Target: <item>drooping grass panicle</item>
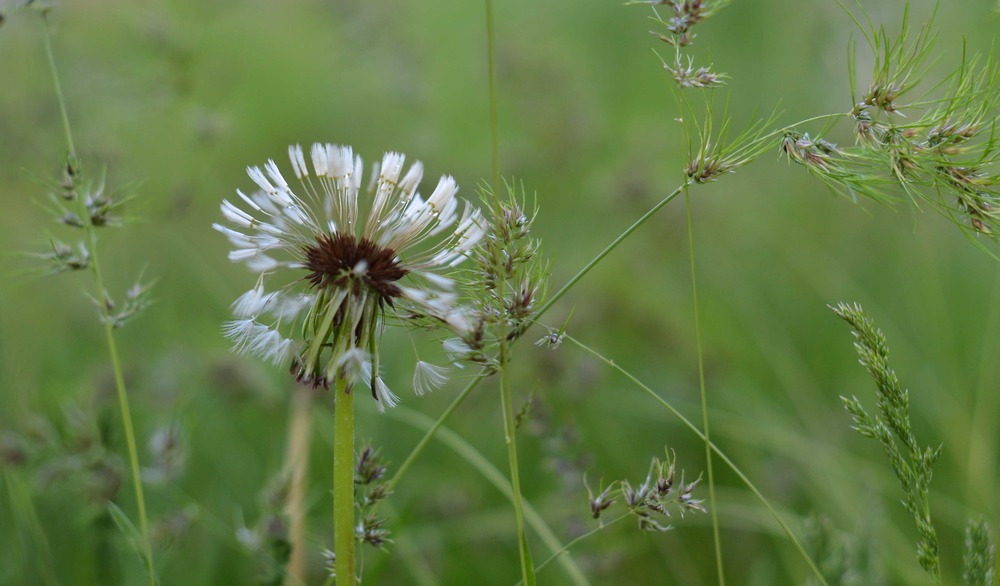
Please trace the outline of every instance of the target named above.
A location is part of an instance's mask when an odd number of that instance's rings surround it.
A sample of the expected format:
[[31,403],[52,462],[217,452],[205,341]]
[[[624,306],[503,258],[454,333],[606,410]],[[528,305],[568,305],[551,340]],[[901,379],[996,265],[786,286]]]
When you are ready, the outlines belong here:
[[831,309],[854,328],[855,347],[862,365],[876,383],[878,414],[870,415],[857,397],[840,397],[853,422],[853,429],[865,437],[877,440],[882,446],[889,458],[891,466],[904,492],[903,505],[915,521],[919,537],[917,555],[920,566],[940,582],[940,566],[937,534],[930,515],[929,490],[934,465],[941,453],[941,447],[920,446],[913,432],[909,412],[909,392],[902,388],[895,372],[889,365],[889,350],[885,336],[858,304],[840,303]]

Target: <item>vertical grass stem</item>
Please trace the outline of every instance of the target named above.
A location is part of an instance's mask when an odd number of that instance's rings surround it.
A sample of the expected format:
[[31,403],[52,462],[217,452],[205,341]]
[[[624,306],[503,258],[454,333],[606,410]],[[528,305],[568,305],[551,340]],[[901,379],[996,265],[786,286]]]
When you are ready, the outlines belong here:
[[709,495],[709,508],[712,520],[712,525],[718,581],[721,586],[725,585],[721,542],[715,496],[712,456],[712,447],[710,439],[709,422],[704,367],[704,360],[698,296],[692,214],[689,189],[686,184],[684,189],[689,245],[693,306],[696,338],[696,346],[703,425]]
[[[80,208],[80,215],[89,245],[91,267],[95,283],[96,295],[102,309],[104,330],[112,365],[117,395],[130,463],[132,481],[137,505],[141,535],[143,555],[150,585],[155,586],[156,580],[145,502],[133,423],[125,383],[109,313],[99,260],[96,231],[90,219],[83,196],[78,195],[76,199]],[[46,55],[53,82],[67,144],[69,164],[76,168],[78,162],[64,97],[59,79],[47,20],[43,11],[42,16],[43,36]]]

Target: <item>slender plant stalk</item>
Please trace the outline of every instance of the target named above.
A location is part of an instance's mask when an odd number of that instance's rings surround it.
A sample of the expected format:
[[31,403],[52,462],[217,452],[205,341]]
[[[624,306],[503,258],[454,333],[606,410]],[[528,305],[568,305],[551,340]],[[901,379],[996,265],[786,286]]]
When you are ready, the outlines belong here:
[[[509,366],[510,342],[507,338],[506,327],[501,327],[500,353],[501,357],[501,387],[502,409],[505,428],[505,440],[507,446],[511,477],[510,477],[518,536],[521,569],[523,582],[529,586],[535,586],[534,568],[525,530],[523,505],[520,487],[516,440],[516,432],[514,424]],[[491,163],[494,189],[498,189],[500,184],[499,145],[496,69],[495,24],[493,5],[493,0],[485,0],[486,15],[489,81],[489,101],[491,136]]]
[[[441,425],[440,418],[436,421],[418,412],[399,406],[386,414],[414,427],[429,431],[434,430],[436,438],[455,452],[469,463],[492,485],[513,503],[514,494],[509,482],[502,472],[498,469],[472,445],[456,433]],[[560,564],[574,584],[578,586],[589,586],[589,582],[579,567],[561,544],[554,532],[546,523],[544,519],[528,501],[523,501],[525,523],[531,527],[554,558],[558,558]]]
[[805,550],[802,544],[777,512],[756,486],[731,459],[714,444],[706,438],[702,430],[667,401],[661,397],[647,385],[641,381],[614,361],[569,335],[564,333],[565,338],[621,374],[663,406],[685,426],[709,445],[712,452],[729,467],[762,503],[790,540],[801,555],[821,585],[828,586],[827,582],[812,559]]
[[466,386],[456,397],[448,407],[426,431],[424,435],[411,451],[393,475],[386,483],[387,492],[392,493],[395,487],[445,422],[458,407],[477,386],[484,377],[486,373],[480,373],[469,381]]
[[651,208],[617,237],[592,259],[540,307],[534,316],[535,322],[562,297],[595,266],[620,244],[654,215],[658,211],[677,196],[692,182],[688,179]]
[[354,529],[354,412],[353,404],[354,392],[342,378],[338,377],[336,386],[334,454],[334,501],[335,563],[336,583],[340,586],[353,586],[357,585],[355,536]]
[[[76,199],[80,208],[80,216],[89,244],[90,259],[96,290],[96,296],[102,309],[104,330],[112,365],[116,389],[129,458],[132,479],[139,517],[143,554],[150,585],[155,586],[156,579],[145,504],[144,492],[141,479],[137,450],[137,446],[125,383],[113,331],[108,304],[104,302],[106,294],[99,262],[96,230],[89,217],[84,198],[78,194]],[[43,12],[42,24],[44,31],[43,35],[46,54],[53,81],[67,144],[69,164],[77,168],[78,162],[64,98],[55,62],[48,25]]]
[[520,487],[516,440],[516,433],[512,403],[512,396],[510,374],[510,343],[507,339],[506,327],[501,326],[500,363],[502,410],[505,429],[505,440],[508,450],[508,457],[510,469],[510,478],[518,536],[522,579],[526,586],[535,586],[534,568],[525,530],[523,505]]
[[716,504],[709,422],[704,367],[704,359],[697,284],[693,226],[689,188],[685,186],[684,191],[689,245],[693,305],[696,339],[696,345],[703,427],[706,456],[706,462],[709,493],[709,509],[712,521],[713,536],[718,579],[720,586],[725,584],[721,542]]
[[[539,572],[560,556],[568,553],[571,548],[580,542],[622,520],[632,515],[629,511],[609,521],[603,521],[595,528],[582,534],[568,542],[555,552],[548,558],[535,567],[536,574]],[[520,586],[520,582],[514,586]]]
[[289,539],[291,546],[291,552],[284,585],[303,584],[307,582],[306,561],[306,525],[305,502],[308,468],[308,454],[311,423],[310,410],[312,402],[311,390],[299,385],[293,393],[292,410],[289,428],[289,441],[286,457],[286,464],[289,476],[289,489],[286,510],[289,520]]
[[496,70],[495,31],[493,0],[485,0],[486,13],[489,79],[489,103],[491,134],[491,153],[493,185],[494,190],[500,188],[499,141],[498,130],[498,116]]

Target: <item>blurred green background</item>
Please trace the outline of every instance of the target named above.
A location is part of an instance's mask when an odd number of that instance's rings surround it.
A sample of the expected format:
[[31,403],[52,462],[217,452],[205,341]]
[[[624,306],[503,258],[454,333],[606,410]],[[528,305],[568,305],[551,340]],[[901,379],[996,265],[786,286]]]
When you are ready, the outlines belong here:
[[[350,144],[370,163],[392,148],[424,162],[429,178],[453,173],[467,198],[490,172],[485,13],[480,2],[93,2],[61,5],[55,13],[54,46],[77,144],[87,172],[136,191],[132,224],[102,233],[101,254],[112,294],[122,294],[140,271],[157,280],[154,305],[119,334],[140,441],[171,425],[181,430],[188,458],[175,480],[146,488],[152,517],[161,535],[156,557],[164,584],[247,584],[260,574],[263,558],[236,540],[241,519],[251,526],[262,514],[260,493],[282,467],[292,383],[285,371],[231,355],[219,329],[233,300],[253,284],[253,275],[226,260],[226,240],[210,229],[221,199],[252,186],[243,169],[273,157],[287,171],[286,145],[322,141]],[[822,514],[869,551],[886,584],[921,583],[912,524],[898,503],[901,493],[878,445],[854,435],[837,395],[854,393],[873,406],[874,387],[855,360],[848,328],[826,306],[841,300],[861,302],[888,335],[895,367],[909,390],[918,439],[945,446],[932,491],[946,575],[958,580],[964,519],[983,514],[997,526],[1000,292],[999,266],[943,218],[902,205],[895,211],[838,198],[775,152],[734,174],[691,191],[712,435],[798,531],[809,514]],[[86,275],[25,276],[23,251],[44,250],[49,235],[74,238],[37,206],[45,191],[32,177],[56,177],[65,149],[36,14],[15,11],[0,29],[0,249],[4,252],[0,290],[0,422],[7,447],[20,446],[27,460],[5,457],[0,520],[0,584],[138,582],[143,571],[105,514],[102,495],[115,494],[124,511],[134,511],[124,460],[107,472],[65,456],[90,450],[79,429],[102,429],[114,454],[124,454],[108,359]],[[669,79],[652,50],[650,10],[618,3],[514,0],[496,4],[502,174],[518,178],[539,200],[536,232],[552,262],[553,291],[681,180],[686,156]],[[523,342],[515,360],[518,404],[532,393],[537,402],[519,440],[525,493],[564,542],[593,527],[582,478],[643,480],[650,458],[672,447],[689,479],[705,470],[704,448],[690,432],[629,382],[569,343],[552,352]],[[575,308],[569,332],[636,374],[693,420],[701,420],[684,205],[678,198],[607,258],[545,317],[555,327]],[[845,54],[856,26],[832,1],[735,3],[698,27],[694,54],[729,75],[730,110],[737,128],[780,105],[782,123],[851,107]],[[414,584],[422,574],[442,584],[514,584],[519,577],[513,513],[503,497],[453,451],[434,441],[392,497],[394,546],[364,556],[367,583]],[[687,515],[667,534],[640,534],[628,520],[587,539],[572,552],[594,584],[711,584],[715,579],[709,515]],[[717,461],[718,505],[728,577],[733,584],[803,584],[806,566],[757,500]],[[332,418],[323,399],[315,413],[310,484],[311,584],[322,581],[321,548],[332,547],[330,481]],[[951,3],[938,15],[940,74],[959,61],[964,37],[970,50],[988,50],[999,21],[989,0]],[[498,391],[491,380],[477,390],[447,424],[505,471]],[[407,390],[414,355],[405,333],[391,329],[383,348],[386,377],[408,408],[437,418],[468,376],[421,400]],[[422,432],[362,401],[358,432],[382,448],[391,468],[407,455]],[[901,2],[866,2],[873,20],[898,27]],[[570,583],[555,564],[539,575],[543,584]],[[930,2],[913,2],[913,20],[929,16]],[[535,537],[536,562],[549,556]],[[38,437],[61,437],[61,451]],[[422,356],[442,359],[429,343]],[[859,48],[862,73],[871,58]]]

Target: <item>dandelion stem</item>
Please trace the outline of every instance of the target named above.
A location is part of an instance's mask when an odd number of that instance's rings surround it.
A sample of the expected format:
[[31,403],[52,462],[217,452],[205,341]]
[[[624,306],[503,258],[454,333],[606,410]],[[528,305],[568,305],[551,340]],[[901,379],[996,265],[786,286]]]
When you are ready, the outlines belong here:
[[[90,260],[95,283],[96,294],[102,313],[104,329],[112,365],[117,395],[129,457],[132,478],[139,518],[142,542],[142,550],[150,585],[155,586],[156,580],[143,489],[137,452],[137,446],[124,378],[113,332],[113,328],[99,261],[96,230],[91,220],[82,194],[78,194],[76,198],[80,211],[80,216],[89,244]],[[65,102],[60,83],[51,42],[51,35],[44,10],[42,16],[43,37],[46,55],[53,81],[67,144],[69,164],[74,170],[71,177],[74,183],[78,180],[77,158]]]
[[706,462],[709,493],[709,508],[712,520],[713,537],[719,586],[725,585],[721,542],[715,496],[712,458],[704,367],[704,359],[697,284],[693,225],[689,189],[686,185],[684,189],[689,246],[693,306],[696,340],[696,346],[705,448],[706,452]]
[[292,411],[289,429],[289,442],[285,465],[288,469],[289,479],[289,489],[286,510],[289,520],[289,539],[291,546],[291,552],[286,573],[285,585],[306,583],[306,525],[305,504],[306,482],[308,470],[308,453],[311,422],[310,409],[312,403],[310,390],[301,386],[294,390],[292,402]]
[[336,583],[340,586],[355,586],[357,582],[355,551],[354,510],[354,424],[353,391],[342,376],[338,374],[336,388],[334,454],[334,501],[335,561]]
[[818,581],[823,586],[828,586],[827,582],[813,560],[805,550],[802,544],[777,512],[754,484],[730,458],[713,443],[707,439],[702,431],[671,404],[661,397],[647,385],[641,381],[614,361],[569,335],[564,333],[565,338],[621,374],[663,406],[685,426],[708,444],[717,457],[725,463],[761,502],[791,541],[803,558]]

